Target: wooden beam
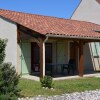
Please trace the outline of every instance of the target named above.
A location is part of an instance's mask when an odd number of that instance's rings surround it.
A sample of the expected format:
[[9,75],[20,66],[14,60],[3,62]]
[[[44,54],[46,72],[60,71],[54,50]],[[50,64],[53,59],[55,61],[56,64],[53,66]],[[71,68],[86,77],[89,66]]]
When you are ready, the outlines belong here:
[[83,43],[80,39],[79,44],[79,76],[83,77],[84,72],[83,59]]
[[44,78],[42,77],[45,76],[45,44],[42,38],[40,40],[40,78]]
[[17,43],[20,43],[20,33],[18,29],[17,30]]
[[33,37],[29,40],[32,42],[36,42],[38,45],[39,47],[40,45],[40,40],[38,40],[38,38]]

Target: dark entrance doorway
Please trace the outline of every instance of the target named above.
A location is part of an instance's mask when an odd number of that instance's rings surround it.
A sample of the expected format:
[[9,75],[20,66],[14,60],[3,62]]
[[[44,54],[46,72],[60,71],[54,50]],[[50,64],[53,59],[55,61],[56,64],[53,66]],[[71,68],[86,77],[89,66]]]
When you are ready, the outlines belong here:
[[39,72],[40,65],[39,64],[40,55],[39,48],[38,44],[34,42],[32,42],[31,45],[31,73],[38,72]]
[[[37,43],[33,42],[31,44],[31,74],[38,74],[35,72],[39,72],[40,68],[40,49]],[[52,43],[46,43],[45,46],[45,63],[47,64],[52,63]],[[46,65],[46,67],[47,67],[47,66]]]
[[52,43],[46,43],[45,46],[45,60],[46,64],[51,63],[52,63]]
[[52,71],[52,66],[48,65],[52,63],[52,44],[50,43],[46,43],[45,46],[45,74],[47,75],[51,75]]

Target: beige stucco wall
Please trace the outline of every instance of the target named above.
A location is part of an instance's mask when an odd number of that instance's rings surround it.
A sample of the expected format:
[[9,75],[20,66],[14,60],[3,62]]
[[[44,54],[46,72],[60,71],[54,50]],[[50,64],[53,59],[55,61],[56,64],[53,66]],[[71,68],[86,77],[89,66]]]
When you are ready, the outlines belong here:
[[85,21],[92,22],[100,25],[100,4],[95,0],[82,0],[79,6],[74,13],[71,19],[73,19]]
[[[80,4],[74,13],[71,19],[83,21],[93,22],[91,23],[99,24],[100,26],[100,4],[95,0],[81,0],[81,3]],[[92,56],[90,51],[89,44],[85,44],[84,47],[84,62],[85,70],[89,69],[90,70],[94,69],[95,70],[100,70],[100,68],[98,69],[97,67],[100,65],[97,66],[97,59],[96,59]],[[96,65],[96,69],[95,67],[93,63],[95,63]],[[93,62],[94,58],[96,60]]]
[[21,45],[20,44],[22,43],[18,43],[17,46],[17,64],[16,71],[19,73],[17,74],[21,74]]
[[13,64],[16,68],[17,66],[17,28],[16,24],[12,22],[0,17],[0,38],[4,39],[8,39],[7,45],[6,48],[6,55],[5,62],[12,62],[12,66]]

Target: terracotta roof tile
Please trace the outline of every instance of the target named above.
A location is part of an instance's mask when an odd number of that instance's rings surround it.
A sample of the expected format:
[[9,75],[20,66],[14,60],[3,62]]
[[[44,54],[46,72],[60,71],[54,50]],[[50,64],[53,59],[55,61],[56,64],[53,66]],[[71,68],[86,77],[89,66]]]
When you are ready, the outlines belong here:
[[41,34],[45,35],[49,34],[58,35],[75,36],[82,37],[87,37],[100,38],[100,33],[99,33],[93,30],[100,30],[100,25],[97,25],[89,22],[79,21],[73,20],[69,20],[61,18],[52,17],[39,15],[25,13],[12,11],[8,10],[2,10],[1,8],[0,12],[0,16],[1,16],[10,20],[14,22],[24,26]]

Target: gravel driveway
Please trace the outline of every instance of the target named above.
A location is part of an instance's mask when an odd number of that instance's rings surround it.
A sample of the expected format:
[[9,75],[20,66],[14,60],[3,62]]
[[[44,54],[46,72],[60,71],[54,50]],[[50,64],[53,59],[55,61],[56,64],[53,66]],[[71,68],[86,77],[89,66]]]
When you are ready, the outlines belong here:
[[65,94],[52,96],[44,97],[46,96],[39,96],[31,98],[27,97],[28,98],[20,98],[17,100],[100,100],[100,90],[93,90],[95,91],[91,91],[79,92],[81,93],[77,92],[69,94]]

